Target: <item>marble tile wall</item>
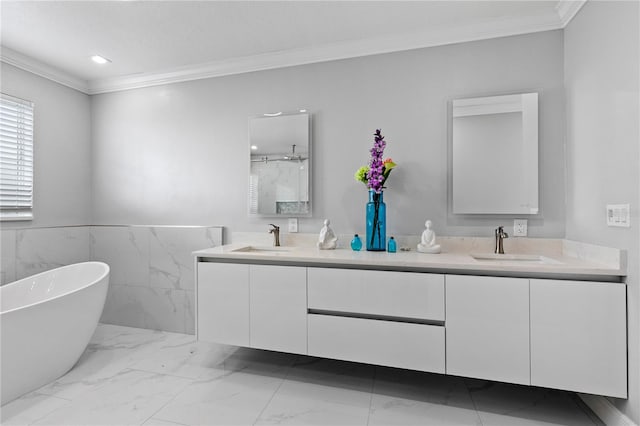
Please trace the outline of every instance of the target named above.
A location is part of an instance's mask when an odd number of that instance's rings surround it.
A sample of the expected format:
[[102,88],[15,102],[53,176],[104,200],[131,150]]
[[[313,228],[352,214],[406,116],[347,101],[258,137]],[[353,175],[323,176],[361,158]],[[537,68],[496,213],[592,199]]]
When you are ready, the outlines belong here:
[[105,323],[192,334],[195,332],[195,292],[193,251],[222,244],[222,227],[164,227],[92,226],[90,230],[92,259],[107,262],[111,267],[111,276],[109,290],[101,321]]
[[0,234],[0,278],[3,285],[10,282],[51,269],[66,265],[90,260],[89,229],[85,226],[72,226],[66,227],[39,228],[2,230]]
[[222,227],[77,226],[73,227],[62,227],[3,230],[0,234],[0,283],[5,284],[47,270],[69,264],[91,260],[105,261],[111,268],[109,290],[101,322],[119,325],[193,334],[195,330],[195,295],[193,251],[222,244]]
[[16,230],[3,230],[0,233],[0,286],[16,280],[15,264],[16,240]]

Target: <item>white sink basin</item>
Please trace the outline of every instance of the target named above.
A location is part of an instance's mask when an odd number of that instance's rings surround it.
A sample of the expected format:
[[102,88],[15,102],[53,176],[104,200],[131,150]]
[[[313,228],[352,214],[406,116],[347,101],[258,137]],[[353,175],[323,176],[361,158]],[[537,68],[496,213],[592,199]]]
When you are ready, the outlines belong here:
[[507,254],[485,253],[472,253],[471,255],[474,259],[484,261],[509,261],[528,262],[532,263],[555,264],[559,264],[560,262],[550,258],[544,256],[529,254]]
[[242,253],[268,254],[273,254],[290,252],[292,250],[286,247],[266,246],[247,246],[231,250],[231,252]]

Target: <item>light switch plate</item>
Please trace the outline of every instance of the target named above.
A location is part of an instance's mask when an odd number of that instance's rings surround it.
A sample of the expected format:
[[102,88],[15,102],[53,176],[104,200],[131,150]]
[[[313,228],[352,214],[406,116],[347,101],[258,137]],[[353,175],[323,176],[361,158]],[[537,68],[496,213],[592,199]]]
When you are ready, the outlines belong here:
[[298,219],[296,218],[289,218],[288,221],[288,232],[293,233],[297,233],[298,231]]
[[611,227],[630,227],[630,204],[611,204],[606,206],[606,215],[607,225]]
[[526,237],[527,235],[527,220],[525,219],[514,219],[513,232],[513,236],[516,237]]

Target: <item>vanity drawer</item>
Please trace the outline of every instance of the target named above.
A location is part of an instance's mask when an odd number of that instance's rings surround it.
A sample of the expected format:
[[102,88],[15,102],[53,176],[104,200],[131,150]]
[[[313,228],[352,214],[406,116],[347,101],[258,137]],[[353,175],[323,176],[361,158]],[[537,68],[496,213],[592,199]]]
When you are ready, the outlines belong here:
[[445,327],[421,324],[324,315],[309,314],[308,319],[308,355],[416,370],[441,373],[445,373]]
[[310,310],[351,313],[371,316],[407,318],[436,321],[444,321],[444,275],[403,272],[340,269],[318,268],[308,268],[307,282],[308,286],[308,306]]

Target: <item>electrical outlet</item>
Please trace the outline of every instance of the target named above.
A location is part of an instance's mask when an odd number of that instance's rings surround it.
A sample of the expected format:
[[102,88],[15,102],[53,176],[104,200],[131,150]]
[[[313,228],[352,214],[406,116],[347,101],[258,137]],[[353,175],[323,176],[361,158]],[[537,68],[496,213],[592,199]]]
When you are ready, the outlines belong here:
[[527,235],[527,220],[525,219],[514,219],[513,232],[513,236],[516,237],[526,237]]
[[630,227],[630,204],[617,204],[615,205],[606,205],[607,217],[607,225],[611,227]]
[[297,233],[298,231],[298,219],[296,218],[289,218],[288,221],[288,232],[293,233]]

